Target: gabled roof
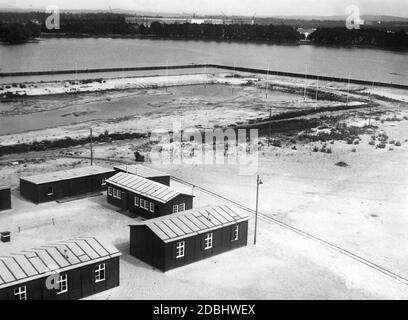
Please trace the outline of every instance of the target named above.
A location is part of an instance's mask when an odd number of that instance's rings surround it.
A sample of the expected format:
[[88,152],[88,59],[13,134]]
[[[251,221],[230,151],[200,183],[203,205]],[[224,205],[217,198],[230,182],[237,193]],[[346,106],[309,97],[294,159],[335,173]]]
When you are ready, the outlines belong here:
[[109,169],[97,166],[89,166],[67,170],[53,172],[27,177],[23,177],[20,179],[36,184],[41,184],[48,183],[56,181],[60,181],[89,176],[93,175],[113,173],[116,172],[112,169]]
[[150,199],[155,200],[162,203],[166,203],[178,196],[182,194],[188,196],[193,197],[192,195],[184,194],[177,191],[169,187],[164,185],[144,178],[136,175],[121,172],[106,180],[110,184],[127,190],[132,192],[146,197]]
[[40,278],[46,277],[56,272],[60,273],[75,269],[122,255],[117,249],[110,245],[101,242],[95,238],[91,237],[86,237],[60,242],[46,246],[25,251],[5,257],[0,257],[0,289],[20,284]]
[[113,167],[118,171],[126,172],[127,173],[137,175],[146,178],[152,178],[156,177],[171,176],[168,174],[160,171],[143,165],[137,164],[135,165],[130,165],[126,166],[126,165],[117,166]]
[[10,187],[2,185],[0,185],[0,189],[1,191],[6,190],[10,190]]
[[194,209],[154,219],[141,222],[133,225],[134,226],[146,226],[162,240],[166,243],[171,242],[204,233],[241,222],[249,220],[249,216],[245,210],[241,209],[234,205],[230,204],[226,204],[224,205],[207,207]]

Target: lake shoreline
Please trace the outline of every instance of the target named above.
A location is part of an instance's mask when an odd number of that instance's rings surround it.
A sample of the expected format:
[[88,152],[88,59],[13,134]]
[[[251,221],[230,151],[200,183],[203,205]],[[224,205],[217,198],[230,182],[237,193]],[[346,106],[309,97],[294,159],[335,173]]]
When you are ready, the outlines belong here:
[[[42,33],[38,41],[55,38],[56,39],[60,38],[71,39],[85,39],[89,38],[94,39],[125,39],[148,40],[170,41],[199,42],[231,43],[250,44],[280,45],[293,46],[311,46],[327,48],[334,48],[351,49],[355,48],[362,49],[376,49],[393,52],[400,52],[404,53],[408,52],[408,48],[388,47],[373,45],[362,45],[358,44],[348,45],[321,44],[303,40],[295,41],[273,41],[263,40],[265,41],[257,40],[230,40],[208,39],[203,38],[201,39],[194,39],[186,37],[179,37],[169,38],[151,35],[132,35],[110,34],[70,34],[64,33],[60,34],[48,33]],[[35,43],[35,40],[31,41]]]

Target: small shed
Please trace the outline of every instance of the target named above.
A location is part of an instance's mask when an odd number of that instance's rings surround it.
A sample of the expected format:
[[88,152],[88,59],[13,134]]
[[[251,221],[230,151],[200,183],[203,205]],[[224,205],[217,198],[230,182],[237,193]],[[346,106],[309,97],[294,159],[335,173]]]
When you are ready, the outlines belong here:
[[58,200],[64,198],[77,196],[106,190],[106,180],[117,172],[113,169],[109,169],[97,166],[88,166],[69,170],[53,172],[34,176],[20,178],[20,192],[22,196],[36,203],[40,203]]
[[11,255],[11,256],[0,257],[0,300],[76,300],[119,286],[119,258],[121,254],[116,248],[93,237],[65,241]]
[[130,226],[130,254],[164,272],[234,249],[247,245],[248,223],[249,218],[247,212],[231,204],[194,209],[176,214],[139,223]]
[[11,209],[11,191],[10,187],[4,186],[0,186],[0,211],[8,210]]
[[147,219],[150,219],[174,213],[185,211],[193,208],[194,195],[185,194],[171,188],[162,184],[136,175],[120,172],[106,181],[108,186],[107,199],[109,203],[124,210],[128,210]]
[[147,179],[163,184],[167,186],[170,186],[170,182],[171,176],[168,174],[152,168],[139,164],[135,164],[137,165],[129,165],[115,166],[114,169],[118,172],[122,172],[140,176]]

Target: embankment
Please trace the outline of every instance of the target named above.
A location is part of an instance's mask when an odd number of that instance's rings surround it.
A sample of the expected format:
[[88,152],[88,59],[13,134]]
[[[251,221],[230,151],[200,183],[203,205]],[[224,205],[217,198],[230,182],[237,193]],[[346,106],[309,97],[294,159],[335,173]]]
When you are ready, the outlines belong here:
[[[138,67],[114,68],[85,69],[77,70],[59,70],[47,71],[25,72],[12,72],[0,73],[0,78],[8,77],[31,76],[47,75],[70,74],[117,72],[143,71],[185,69],[204,68],[213,68],[230,71],[250,73],[291,77],[298,78],[305,78],[305,74],[261,69],[213,64],[190,64],[188,65],[154,66]],[[390,83],[361,80],[359,79],[352,79],[310,74],[311,75],[307,75],[307,79],[335,82],[348,83],[370,86],[375,86],[402,89],[408,89],[408,85]]]

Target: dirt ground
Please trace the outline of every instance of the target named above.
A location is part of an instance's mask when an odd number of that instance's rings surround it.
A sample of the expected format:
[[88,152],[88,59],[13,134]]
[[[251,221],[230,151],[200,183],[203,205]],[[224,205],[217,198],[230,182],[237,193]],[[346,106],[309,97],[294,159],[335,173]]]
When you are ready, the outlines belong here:
[[[128,255],[128,225],[134,220],[106,204],[106,195],[62,204],[50,203],[36,206],[20,198],[18,191],[18,177],[48,171],[87,165],[89,160],[60,158],[64,155],[89,156],[89,145],[72,148],[0,157],[0,183],[13,186],[13,210],[0,214],[0,227],[13,231],[11,244],[0,244],[0,253],[5,254],[77,236],[97,236],[114,243],[123,254],[121,261],[121,286],[89,299],[385,299],[408,299],[408,287],[369,267],[300,235],[263,219],[259,223],[258,244],[252,246],[253,218],[251,214],[249,242],[247,247],[172,271],[164,274]],[[406,106],[407,92],[383,89],[373,97],[376,107],[371,110],[366,109],[344,112],[326,112],[318,115],[302,117],[306,122],[316,117],[328,126],[286,131],[276,130],[272,138],[281,141],[280,146],[268,146],[265,136],[259,144],[259,173],[262,179],[259,202],[261,212],[359,255],[408,279],[408,259],[406,253],[408,246],[408,219],[406,215],[408,207],[408,113]],[[150,165],[251,208],[255,207],[256,175],[240,176],[240,167],[235,165],[166,164],[152,163]],[[149,139],[138,139],[99,144],[94,147],[95,157],[132,161],[136,150],[148,152]],[[333,138],[322,141],[319,134],[332,132],[334,127],[340,124],[361,129],[356,140],[350,141]],[[195,207],[223,203],[219,199],[195,189]],[[341,95],[348,95],[344,84],[325,84]],[[369,99],[364,88],[355,88],[356,99]],[[172,180],[172,186],[186,192],[191,192],[191,188]],[[112,166],[114,162],[100,161],[99,165]],[[218,117],[229,110],[219,110]],[[15,163],[16,159],[32,158]],[[29,132],[27,136],[35,136],[36,132]],[[307,134],[308,140],[299,138]],[[264,90],[256,90],[263,96]]]
[[[106,202],[106,195],[62,204],[51,203],[38,205],[25,202],[14,192],[13,200],[14,210],[0,214],[0,223],[2,229],[12,230],[12,242],[8,244],[0,244],[1,253],[5,255],[22,250],[74,237],[96,235],[105,241],[110,241],[124,254],[121,258],[121,286],[88,299],[268,299],[385,299],[408,298],[408,291],[407,287],[337,253],[274,225],[264,223],[260,225],[258,242],[256,246],[252,245],[253,218],[250,222],[249,246],[163,274],[128,254],[128,226],[135,220],[118,212]],[[219,203],[218,200],[197,192],[198,206]],[[176,188],[186,188],[172,181],[172,186]]]

